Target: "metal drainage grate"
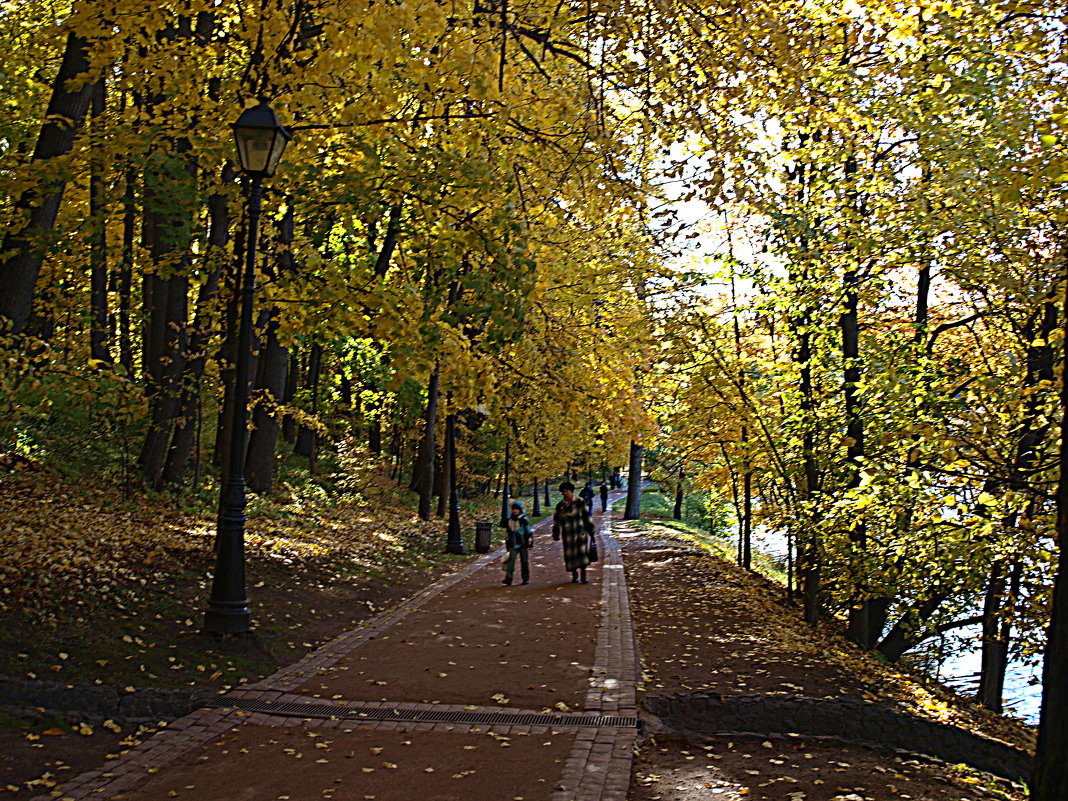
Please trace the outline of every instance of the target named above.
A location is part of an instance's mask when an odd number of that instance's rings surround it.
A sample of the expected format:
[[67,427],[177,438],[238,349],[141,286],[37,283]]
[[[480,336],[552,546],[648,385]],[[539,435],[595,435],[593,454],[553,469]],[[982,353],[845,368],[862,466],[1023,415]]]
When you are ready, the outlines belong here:
[[599,727],[636,728],[639,720],[633,716],[604,716],[451,711],[427,709],[416,710],[395,708],[376,708],[345,706],[311,702],[267,701],[256,699],[218,697],[209,701],[208,706],[219,708],[231,708],[277,716],[306,718],[380,721],[391,720],[407,722],[444,723],[494,725],[530,725],[560,727]]

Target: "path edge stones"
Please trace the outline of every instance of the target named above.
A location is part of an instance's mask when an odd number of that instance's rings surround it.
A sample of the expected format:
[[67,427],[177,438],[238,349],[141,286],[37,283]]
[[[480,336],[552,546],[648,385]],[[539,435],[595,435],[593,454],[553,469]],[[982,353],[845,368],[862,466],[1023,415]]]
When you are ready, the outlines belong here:
[[[639,672],[636,641],[632,622],[621,548],[613,533],[612,520],[606,512],[601,518],[598,539],[601,555],[602,609],[593,669],[585,703],[586,713],[598,711],[606,715],[637,716],[636,689]],[[626,801],[629,788],[634,748],[639,732],[637,728],[603,728],[579,731],[551,801]]]

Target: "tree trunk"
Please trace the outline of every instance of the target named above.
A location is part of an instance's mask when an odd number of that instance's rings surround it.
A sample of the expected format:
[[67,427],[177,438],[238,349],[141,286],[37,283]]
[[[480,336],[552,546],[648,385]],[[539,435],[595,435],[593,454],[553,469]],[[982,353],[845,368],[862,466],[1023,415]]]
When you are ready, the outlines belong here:
[[241,295],[239,283],[241,279],[243,259],[247,246],[247,224],[237,226],[235,231],[233,255],[225,274],[227,294],[223,326],[223,338],[218,356],[220,377],[223,389],[223,399],[219,408],[215,446],[213,454],[213,463],[219,467],[221,481],[225,483],[228,472],[236,385],[236,368],[239,336],[238,325]]
[[895,625],[879,644],[877,650],[891,663],[897,662],[905,653],[921,641],[923,625],[950,595],[947,591],[940,591],[921,601],[917,601],[903,614]]
[[684,495],[683,490],[684,470],[680,465],[679,472],[679,477],[676,486],[675,498],[673,512],[673,520],[682,520],[682,511]]
[[[43,249],[38,240],[54,228],[65,187],[65,180],[57,176],[49,179],[45,184],[25,190],[14,203],[15,208],[26,220],[25,226],[7,231],[0,247],[0,254],[8,254],[0,264],[0,285],[5,289],[0,294],[0,318],[10,318],[14,333],[22,332],[28,320],[43,258]],[[89,72],[88,41],[72,31],[67,38],[61,65],[54,79],[44,123],[38,136],[32,159],[36,172],[49,172],[48,162],[70,152],[88,109],[94,85],[91,81],[84,81],[78,89],[71,91],[67,87]]]
[[428,381],[427,399],[424,417],[424,429],[413,471],[413,475],[409,488],[419,493],[419,517],[424,520],[429,520],[434,479],[435,434],[438,405],[440,368],[436,365]]
[[376,277],[383,278],[387,273],[397,242],[400,226],[402,210],[402,206],[398,204],[391,206],[386,230],[380,250],[376,259],[375,270]]
[[[810,361],[812,357],[808,310],[797,328],[799,332],[799,344],[796,361],[800,365],[801,405],[805,413],[804,429],[802,437],[804,484],[804,497],[810,500],[819,494],[818,471],[815,450],[815,437],[813,431],[815,407],[813,392]],[[811,517],[804,521],[809,530],[798,535],[797,546],[797,567],[801,586],[805,622],[812,627],[817,627],[819,620],[819,596],[821,577],[820,539],[817,532],[818,514],[814,503]]]
[[[308,365],[305,377],[305,388],[310,390],[312,404],[311,415],[315,415],[322,362],[322,347],[317,343],[313,343],[309,351]],[[312,428],[305,426],[300,426],[294,450],[295,454],[307,457],[311,463],[314,455],[315,443],[315,432]]]
[[1004,560],[996,560],[991,567],[984,600],[982,631],[980,679],[976,699],[979,704],[993,712],[1000,714],[1003,708],[1003,696],[1004,682],[1008,659],[1008,638],[1002,639],[1002,616],[1007,584],[1007,577]]
[[[1053,587],[1050,620],[1044,657],[1042,702],[1030,799],[1034,801],[1062,801],[1068,791],[1068,436],[1061,435],[1059,447],[1059,478],[1056,495],[1057,517],[1058,564]],[[1068,362],[1068,294],[1062,306],[1062,364],[1060,432],[1068,432]],[[1068,273],[1064,284],[1068,287]]]
[[[139,461],[144,479],[155,489],[161,489],[163,482],[163,473],[172,427],[178,415],[180,404],[181,380],[184,370],[187,349],[188,279],[182,275],[158,282],[153,292],[154,302],[163,303],[162,308],[153,309],[156,315],[164,320],[165,337],[160,358],[163,363],[158,368],[159,382],[152,398],[151,420],[142,448]],[[154,255],[161,255],[159,246]]]
[[[219,283],[230,233],[230,220],[227,196],[217,192],[208,199],[209,228],[207,260],[214,266],[199,291],[195,315],[188,348],[189,354],[184,378],[182,382],[179,409],[163,474],[163,482],[167,484],[179,484],[183,481],[197,437],[195,424],[201,417],[202,380],[207,362],[208,349],[211,345],[213,308],[219,293]],[[222,179],[224,183],[233,183],[234,171],[228,166],[223,171]]]
[[119,361],[128,376],[132,378],[134,371],[134,362],[131,325],[131,312],[137,212],[136,201],[136,192],[137,172],[133,169],[127,169],[125,177],[125,187],[123,217],[122,259],[118,284],[118,296]]
[[254,404],[253,415],[253,428],[250,433],[245,464],[245,479],[250,490],[260,494],[270,493],[272,487],[276,448],[280,425],[278,407],[284,395],[289,353],[280,343],[277,336],[280,312],[274,307],[266,328],[260,357],[258,361],[257,377],[252,395]]
[[391,477],[397,484],[401,483],[400,469],[401,461],[403,454],[403,443],[402,430],[396,417],[400,412],[394,407],[394,416],[392,422],[390,449],[390,453],[393,460],[391,472]]
[[624,520],[640,520],[641,485],[641,479],[643,447],[632,440],[630,447],[630,453],[627,495],[624,516]]
[[90,215],[93,222],[89,228],[95,232],[90,247],[90,358],[111,365],[112,359],[108,346],[108,272],[106,222],[106,211],[103,204],[103,160],[100,155],[102,147],[102,126],[106,100],[106,85],[103,77],[93,85],[91,103],[92,152],[90,172]]
[[753,470],[747,470],[743,475],[743,505],[742,528],[742,566],[746,569],[751,569],[752,561],[752,541],[751,537],[752,523],[752,486]]
[[[861,374],[859,346],[858,277],[855,269],[850,268],[845,274],[843,281],[845,308],[839,319],[842,358],[844,407],[846,420],[847,460],[850,477],[847,487],[854,490],[861,484],[861,465],[865,452],[865,432],[859,393]],[[863,649],[872,649],[880,632],[873,632],[871,624],[871,603],[866,577],[865,555],[867,550],[867,526],[861,519],[849,533],[853,587],[853,599],[849,611],[846,637]]]
[[[289,358],[289,364],[286,376],[286,383],[283,395],[283,403],[288,405],[294,403],[300,379],[300,359],[294,351]],[[284,440],[289,443],[295,443],[297,432],[296,422],[292,414],[284,414],[282,424],[282,431]]]
[[448,451],[449,444],[447,440],[445,449],[436,460],[438,463],[435,468],[435,493],[438,497],[437,516],[443,518],[447,516],[450,490],[450,478],[449,473],[450,455]]
[[209,324],[210,306],[214,301],[218,291],[218,267],[200,288],[192,332],[188,347],[190,358],[185,365],[185,375],[181,382],[179,403],[174,423],[174,429],[160,481],[165,484],[182,484],[196,437],[196,422],[200,414],[201,382],[206,362],[210,336]]
[[382,433],[381,414],[380,409],[375,406],[370,411],[371,415],[368,426],[368,443],[369,451],[375,455],[381,455],[382,449]]

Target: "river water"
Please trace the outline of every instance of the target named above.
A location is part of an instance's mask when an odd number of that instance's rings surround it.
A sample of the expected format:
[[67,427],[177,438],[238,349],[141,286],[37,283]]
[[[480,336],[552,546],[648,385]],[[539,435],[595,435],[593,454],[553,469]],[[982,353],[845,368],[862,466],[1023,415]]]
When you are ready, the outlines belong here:
[[[955,651],[943,661],[936,675],[938,680],[965,696],[975,693],[978,685],[980,665],[980,626],[960,629],[950,641],[947,637],[947,651]],[[1040,663],[1033,664],[1016,661],[1008,664],[1004,692],[1004,702],[1006,713],[1011,714],[1033,725],[1038,723],[1042,692]],[[786,537],[776,532],[753,531],[753,548],[785,562],[787,551]]]

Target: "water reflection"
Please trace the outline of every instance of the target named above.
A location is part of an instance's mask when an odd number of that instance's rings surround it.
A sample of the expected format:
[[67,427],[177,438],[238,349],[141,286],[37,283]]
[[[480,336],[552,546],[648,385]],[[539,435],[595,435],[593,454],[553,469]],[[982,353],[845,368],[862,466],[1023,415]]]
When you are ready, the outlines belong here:
[[[980,626],[960,629],[953,638],[946,638],[940,649],[944,652],[955,652],[943,659],[935,675],[938,680],[964,696],[974,695],[978,686],[981,663],[980,644]],[[1006,671],[1003,703],[1007,714],[1015,715],[1031,725],[1037,725],[1040,711],[1042,687],[1040,663],[1010,662]],[[785,536],[776,532],[761,531],[753,533],[753,548],[786,563],[787,543]],[[939,647],[932,643],[929,648]]]

